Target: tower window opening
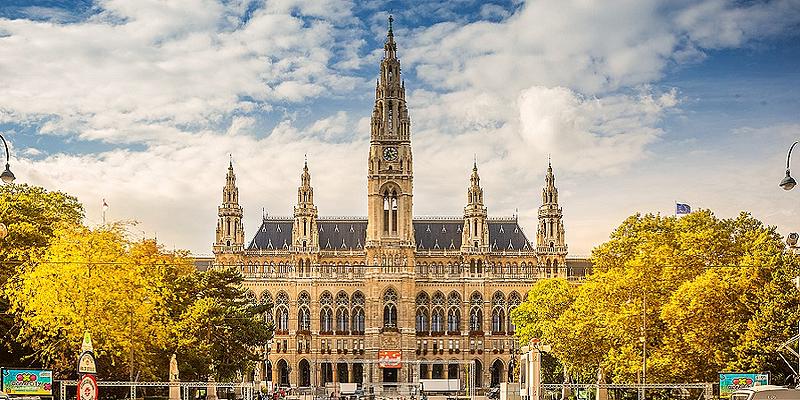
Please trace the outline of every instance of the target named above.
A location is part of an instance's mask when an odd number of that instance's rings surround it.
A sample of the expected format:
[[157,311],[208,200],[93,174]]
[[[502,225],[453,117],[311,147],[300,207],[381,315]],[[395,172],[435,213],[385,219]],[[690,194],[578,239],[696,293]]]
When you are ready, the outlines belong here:
[[391,225],[391,230],[393,233],[397,233],[398,206],[397,201],[397,196],[396,192],[392,192],[391,204],[392,208]]
[[384,194],[384,198],[383,201],[384,205],[383,210],[384,208],[383,225],[383,231],[386,233],[390,232],[389,231],[389,218],[390,214],[389,209],[389,204],[390,200],[389,197],[388,192]]
[[230,219],[226,220],[226,234],[229,235],[230,235],[230,230],[231,232],[230,225]]
[[393,133],[393,114],[392,101],[388,102],[388,119],[387,121],[389,133]]

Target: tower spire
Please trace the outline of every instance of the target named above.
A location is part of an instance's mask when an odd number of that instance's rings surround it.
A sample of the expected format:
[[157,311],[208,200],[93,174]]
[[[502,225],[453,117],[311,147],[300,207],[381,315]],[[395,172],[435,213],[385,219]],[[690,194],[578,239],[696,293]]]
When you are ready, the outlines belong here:
[[555,180],[551,161],[548,156],[548,166],[545,178],[545,185],[542,191],[542,202],[538,212],[539,225],[537,231],[537,250],[539,261],[545,267],[547,276],[565,274],[567,248],[566,244],[562,210],[558,202],[558,190],[555,185]]
[[294,249],[301,252],[306,252],[318,250],[318,238],[317,225],[318,211],[313,201],[313,188],[311,185],[311,177],[308,167],[307,157],[304,157],[304,164],[301,176],[301,183],[298,189],[298,199],[297,204],[294,208],[294,226],[292,232],[292,241]]
[[470,186],[467,192],[468,199],[467,204],[464,209],[464,226],[462,232],[462,252],[485,252],[489,250],[488,244],[489,240],[488,236],[487,209],[483,202],[483,190],[480,186],[480,178],[478,172],[476,158],[473,164],[473,168],[470,180]]
[[238,188],[236,185],[236,176],[232,164],[232,155],[229,155],[229,165],[226,176],[226,182],[222,192],[222,203],[218,209],[218,222],[216,232],[216,239],[214,247],[214,253],[226,253],[239,252],[243,250],[244,240],[244,231],[242,222],[243,210],[238,201]]

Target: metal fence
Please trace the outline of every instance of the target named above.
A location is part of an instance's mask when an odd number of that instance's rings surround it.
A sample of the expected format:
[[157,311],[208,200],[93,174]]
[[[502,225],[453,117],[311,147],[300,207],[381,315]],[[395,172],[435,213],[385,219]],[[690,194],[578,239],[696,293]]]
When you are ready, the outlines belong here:
[[[97,383],[100,388],[100,399],[116,398],[120,399],[125,398],[135,399],[140,398],[169,398],[169,389],[178,387],[181,400],[195,400],[198,392],[213,390],[219,399],[232,399],[255,400],[255,388],[253,382],[235,383],[207,382],[141,382],[119,381],[98,381]],[[77,381],[69,380],[58,380],[58,400],[72,399],[76,397]],[[113,395],[104,394],[103,388]]]
[[713,383],[676,383],[672,384],[542,384],[543,400],[575,399],[580,400],[640,400],[644,399],[659,400],[677,400],[681,399],[692,400],[710,400],[714,398]]

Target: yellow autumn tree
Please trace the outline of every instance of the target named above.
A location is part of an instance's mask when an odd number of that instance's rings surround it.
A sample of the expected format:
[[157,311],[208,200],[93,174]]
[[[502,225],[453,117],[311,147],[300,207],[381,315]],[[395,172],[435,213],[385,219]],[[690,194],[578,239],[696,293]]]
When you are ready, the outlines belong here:
[[167,358],[169,335],[174,322],[167,313],[167,302],[173,297],[171,282],[194,271],[191,262],[181,253],[173,254],[162,251],[154,241],[132,242],[127,239],[124,225],[116,224],[93,229],[82,226],[64,226],[56,229],[54,238],[45,252],[22,266],[18,279],[6,285],[6,293],[11,303],[11,312],[21,320],[21,330],[17,339],[37,350],[35,356],[38,361],[53,368],[59,376],[65,377],[74,372],[77,353],[84,330],[88,330],[93,337],[99,369],[104,378],[127,379],[131,373],[142,379],[162,378]]

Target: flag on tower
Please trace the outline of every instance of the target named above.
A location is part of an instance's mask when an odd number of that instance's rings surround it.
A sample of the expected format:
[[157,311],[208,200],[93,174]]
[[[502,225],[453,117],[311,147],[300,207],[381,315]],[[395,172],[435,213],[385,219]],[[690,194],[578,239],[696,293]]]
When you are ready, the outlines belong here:
[[103,199],[103,203],[102,208],[105,213],[107,211],[109,207],[105,199]]
[[689,214],[691,213],[691,209],[690,205],[683,203],[676,203],[676,215],[682,215]]

